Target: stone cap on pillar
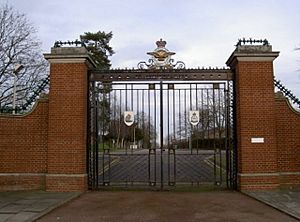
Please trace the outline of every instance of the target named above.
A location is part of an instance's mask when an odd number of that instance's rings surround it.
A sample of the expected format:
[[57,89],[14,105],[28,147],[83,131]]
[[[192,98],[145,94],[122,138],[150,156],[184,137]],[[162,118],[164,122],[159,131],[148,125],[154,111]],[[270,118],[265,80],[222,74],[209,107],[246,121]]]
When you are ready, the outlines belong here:
[[[272,51],[272,47],[268,42],[267,40],[246,40],[244,39],[243,41],[239,40],[238,44],[237,44],[235,49],[229,58],[226,62],[226,66],[227,65],[231,67],[234,67],[237,61],[272,61],[279,56],[279,52],[275,51]],[[263,43],[260,45],[254,44],[258,42],[259,42]],[[246,44],[249,43],[250,41],[250,44]]]
[[86,63],[90,69],[96,67],[96,65],[89,53],[87,49],[84,47],[52,47],[51,49],[51,53],[45,53],[43,57],[51,63]]

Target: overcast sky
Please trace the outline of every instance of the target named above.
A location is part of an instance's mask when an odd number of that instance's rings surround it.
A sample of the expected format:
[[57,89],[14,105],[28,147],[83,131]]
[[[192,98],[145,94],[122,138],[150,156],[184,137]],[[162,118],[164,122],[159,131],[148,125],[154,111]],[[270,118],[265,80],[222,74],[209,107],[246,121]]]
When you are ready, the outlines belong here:
[[254,0],[248,1],[226,0],[188,0],[184,1],[172,0],[139,0],[51,0],[47,1],[37,0],[0,0],[2,2],[8,2],[21,12],[25,13],[29,19],[38,30],[38,37],[42,43],[43,51],[49,52],[55,40],[73,40],[78,39],[80,35],[87,31],[95,32],[99,30],[108,32],[112,31],[114,35],[111,44],[116,53],[111,59],[113,67],[130,68],[135,67],[139,61],[149,60],[146,51],[151,51],[156,47],[154,42],[161,38],[167,41],[166,47],[170,50],[176,52],[174,59],[184,61],[187,67],[191,68],[200,67],[224,67],[226,61],[234,49],[238,38],[247,38],[268,39],[272,46],[274,51],[280,51],[280,56],[275,60],[274,67],[276,78],[281,79],[284,84],[293,91],[296,96],[300,98],[300,51],[295,51],[295,47],[300,47],[300,0]]

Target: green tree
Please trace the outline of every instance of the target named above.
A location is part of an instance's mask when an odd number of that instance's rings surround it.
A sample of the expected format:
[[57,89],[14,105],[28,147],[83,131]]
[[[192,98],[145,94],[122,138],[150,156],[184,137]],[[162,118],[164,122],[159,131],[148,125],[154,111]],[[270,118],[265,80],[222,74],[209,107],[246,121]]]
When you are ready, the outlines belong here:
[[104,69],[109,69],[111,65],[110,63],[109,56],[113,56],[114,52],[112,48],[109,44],[109,43],[113,36],[112,32],[106,33],[103,31],[99,31],[95,33],[90,32],[86,32],[82,35],[80,35],[80,37],[81,41],[85,42],[87,46],[87,48],[91,54],[96,64],[97,68]]
[[[80,39],[84,42],[92,58],[96,65],[96,68],[105,70],[110,68],[111,64],[109,58],[111,56],[115,53],[109,43],[113,36],[112,32],[106,33],[103,31],[99,31],[94,33],[90,32],[86,32],[82,35],[80,35]],[[112,90],[112,86],[110,82],[102,83],[95,84],[95,88],[96,98],[98,109],[98,123],[97,121],[98,129],[98,135],[100,135],[100,142],[103,143],[105,142],[105,139],[109,133],[109,128],[111,121],[111,107],[110,94]]]

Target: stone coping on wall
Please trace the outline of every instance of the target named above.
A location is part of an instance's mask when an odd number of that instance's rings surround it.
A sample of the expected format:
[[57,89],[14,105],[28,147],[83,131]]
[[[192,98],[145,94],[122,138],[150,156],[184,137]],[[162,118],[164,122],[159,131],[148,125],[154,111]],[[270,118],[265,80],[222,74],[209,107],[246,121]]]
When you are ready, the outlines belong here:
[[51,53],[45,53],[44,55],[45,59],[49,61],[49,63],[77,63],[86,62],[89,68],[94,68],[97,66],[87,49],[83,47],[62,47],[54,48],[56,47],[52,48],[51,49]]

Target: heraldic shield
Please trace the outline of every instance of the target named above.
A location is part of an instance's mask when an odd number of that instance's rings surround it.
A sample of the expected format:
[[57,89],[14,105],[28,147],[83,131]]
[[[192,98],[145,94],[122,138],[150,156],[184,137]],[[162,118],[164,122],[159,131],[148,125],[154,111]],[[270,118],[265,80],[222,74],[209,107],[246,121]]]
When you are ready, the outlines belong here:
[[129,126],[133,125],[134,121],[134,112],[132,111],[124,111],[124,123],[128,126]]
[[195,111],[189,111],[189,121],[192,125],[196,126],[199,122],[200,120],[199,111],[197,110],[193,110]]

